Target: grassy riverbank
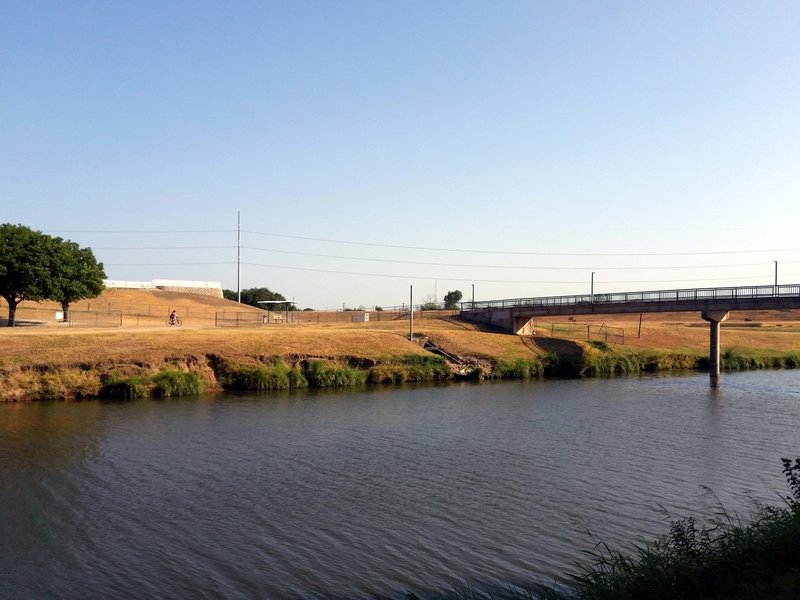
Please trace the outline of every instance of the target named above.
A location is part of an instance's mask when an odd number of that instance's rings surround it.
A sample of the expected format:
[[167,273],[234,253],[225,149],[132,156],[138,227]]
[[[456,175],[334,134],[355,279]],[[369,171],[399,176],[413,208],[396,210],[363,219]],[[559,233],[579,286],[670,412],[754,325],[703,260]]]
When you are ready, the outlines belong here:
[[[104,329],[39,323],[35,326],[0,329],[0,401],[89,398],[107,394],[109,384],[132,380],[137,394],[152,395],[156,378],[165,372],[192,372],[198,384],[177,386],[174,395],[196,389],[215,390],[250,384],[255,389],[427,381],[457,378],[581,377],[707,368],[708,329],[696,314],[650,315],[640,324],[637,316],[587,317],[570,323],[578,331],[584,323],[614,327],[625,332],[623,343],[594,339],[565,339],[549,336],[544,326],[541,335],[523,337],[482,329],[452,317],[415,319],[415,343],[408,341],[408,321],[398,318],[362,323],[347,323],[319,318],[319,324],[277,324],[253,329],[213,327],[213,299],[150,294],[135,305],[136,294],[130,291],[123,297],[107,292],[108,298],[91,301],[97,304],[114,300],[129,311],[122,320],[133,321],[131,315],[160,311],[157,300],[179,303],[189,315],[182,328],[168,328],[159,320],[158,325],[122,326]],[[767,313],[742,313],[722,325],[722,369],[800,367],[800,310]],[[425,340],[445,352],[446,360],[422,347]],[[215,299],[225,311],[236,303]],[[286,374],[276,372],[278,363],[285,365]]]

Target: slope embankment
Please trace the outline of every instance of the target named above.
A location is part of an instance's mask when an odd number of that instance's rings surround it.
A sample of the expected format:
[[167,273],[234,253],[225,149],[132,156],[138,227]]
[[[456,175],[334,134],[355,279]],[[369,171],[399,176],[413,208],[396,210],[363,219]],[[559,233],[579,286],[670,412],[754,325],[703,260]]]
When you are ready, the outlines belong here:
[[[113,327],[70,326],[33,320],[28,327],[0,328],[0,401],[91,398],[101,396],[107,383],[134,380],[147,387],[152,378],[165,371],[192,373],[205,390],[229,388],[235,385],[252,385],[251,389],[316,385],[342,385],[365,381],[379,383],[454,378],[557,376],[584,376],[645,371],[703,368],[707,362],[708,331],[697,315],[681,314],[650,315],[640,324],[638,318],[626,320],[597,317],[570,322],[571,338],[550,335],[566,328],[542,321],[535,336],[522,337],[478,328],[453,317],[415,318],[415,343],[408,341],[408,320],[395,317],[358,323],[319,318],[299,325],[276,321],[257,327],[214,327],[212,316],[222,311],[237,312],[242,306],[222,300],[163,293],[153,296],[130,292],[124,297],[107,293],[94,301],[94,307],[115,306],[129,322],[136,313],[158,312],[159,316],[151,325],[117,325]],[[794,310],[777,313],[740,314],[722,328],[723,369],[800,366],[800,314]],[[166,327],[160,313],[180,304],[189,315],[182,328]],[[624,331],[624,339],[602,340],[602,327],[583,327],[594,322]],[[40,306],[32,310],[50,311],[53,307]],[[442,350],[435,355],[424,347]]]

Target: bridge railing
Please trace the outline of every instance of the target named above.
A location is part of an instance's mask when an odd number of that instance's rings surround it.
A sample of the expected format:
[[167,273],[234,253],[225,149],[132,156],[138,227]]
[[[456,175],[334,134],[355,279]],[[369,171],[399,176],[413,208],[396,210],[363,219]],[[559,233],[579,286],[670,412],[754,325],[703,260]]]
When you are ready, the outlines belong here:
[[792,297],[800,296],[800,284],[790,284],[786,285],[773,285],[683,289],[606,293],[506,299],[473,302],[467,301],[461,303],[461,311],[478,310],[490,308],[541,307],[569,306],[593,304],[609,304],[655,302],[672,302],[723,299],[738,299]]

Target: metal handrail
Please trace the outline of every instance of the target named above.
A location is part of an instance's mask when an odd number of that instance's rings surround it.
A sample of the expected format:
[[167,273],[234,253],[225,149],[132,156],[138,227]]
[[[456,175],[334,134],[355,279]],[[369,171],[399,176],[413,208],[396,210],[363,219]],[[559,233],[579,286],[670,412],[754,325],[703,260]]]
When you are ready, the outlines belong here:
[[682,289],[647,291],[606,293],[506,299],[473,302],[469,301],[461,302],[461,311],[477,310],[493,308],[538,307],[563,307],[592,304],[611,304],[651,302],[673,302],[724,299],[741,299],[787,297],[800,296],[800,284],[789,284],[787,285],[772,285]]

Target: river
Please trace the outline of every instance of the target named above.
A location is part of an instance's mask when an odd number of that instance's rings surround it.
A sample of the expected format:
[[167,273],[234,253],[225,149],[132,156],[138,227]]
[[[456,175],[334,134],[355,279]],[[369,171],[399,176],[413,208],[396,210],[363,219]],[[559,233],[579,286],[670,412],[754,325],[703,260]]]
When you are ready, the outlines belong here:
[[552,581],[582,561],[598,540],[622,549],[667,532],[670,520],[692,514],[710,518],[721,509],[747,517],[756,501],[776,502],[786,491],[779,458],[800,455],[800,370],[724,373],[720,388],[710,388],[707,374],[472,384],[264,394],[209,394],[194,398],[161,401],[0,404],[0,598],[402,598],[408,589],[420,594],[466,585],[481,587],[536,580]]

